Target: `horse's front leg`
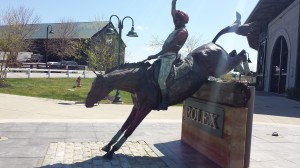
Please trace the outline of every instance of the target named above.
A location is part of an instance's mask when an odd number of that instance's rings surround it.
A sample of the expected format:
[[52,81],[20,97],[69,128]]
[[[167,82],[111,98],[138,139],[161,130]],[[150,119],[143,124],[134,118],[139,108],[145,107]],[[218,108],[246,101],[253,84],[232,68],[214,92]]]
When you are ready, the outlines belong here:
[[152,109],[148,106],[143,106],[145,107],[142,107],[137,111],[135,117],[134,115],[134,119],[130,122],[129,126],[125,132],[123,137],[113,146],[111,150],[106,153],[103,157],[105,159],[111,160],[115,151],[119,150],[123,144],[124,144],[127,139],[134,131],[137,127],[147,115],[151,110]]
[[126,129],[127,129],[134,118],[138,109],[137,110],[136,106],[133,106],[132,110],[130,114],[126,120],[122,127],[114,136],[107,145],[105,145],[102,149],[103,151],[108,152],[111,150],[111,146],[117,142]]

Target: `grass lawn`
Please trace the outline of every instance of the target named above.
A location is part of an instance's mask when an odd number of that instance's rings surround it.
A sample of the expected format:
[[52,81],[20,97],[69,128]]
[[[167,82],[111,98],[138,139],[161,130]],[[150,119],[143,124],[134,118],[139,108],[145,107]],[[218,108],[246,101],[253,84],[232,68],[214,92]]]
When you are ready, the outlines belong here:
[[[22,78],[14,79],[9,78],[5,80],[6,87],[0,87],[0,93],[28,96],[34,97],[38,97],[54,99],[65,100],[84,102],[85,99],[94,79],[89,78],[85,78],[81,79],[82,87],[76,87],[76,78],[36,78],[24,79]],[[124,104],[132,104],[131,97],[130,93],[121,91],[120,92],[121,97]],[[115,95],[115,91],[112,91],[109,95],[107,100],[100,101],[102,103],[111,103],[111,101]]]

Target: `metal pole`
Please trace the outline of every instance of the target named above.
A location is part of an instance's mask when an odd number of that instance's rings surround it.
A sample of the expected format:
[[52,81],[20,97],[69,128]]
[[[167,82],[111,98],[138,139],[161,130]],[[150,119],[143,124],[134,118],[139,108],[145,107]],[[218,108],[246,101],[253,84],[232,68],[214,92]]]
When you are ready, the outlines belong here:
[[[124,17],[121,21],[117,15],[111,15],[109,20],[109,24],[111,24],[111,21],[112,17],[116,17],[118,20],[118,26],[119,30],[118,39],[118,66],[122,65],[121,64],[121,57],[122,41],[122,34],[123,24],[124,20],[128,18],[131,19],[132,23],[132,27],[130,32],[126,35],[132,37],[138,37],[136,33],[134,31],[134,20],[129,16]],[[118,104],[122,103],[121,97],[119,91],[119,89],[117,89],[115,97],[113,101],[113,103],[118,103]]]
[[[118,41],[118,66],[122,65],[121,64],[121,48],[122,42],[121,44],[122,40],[121,42],[122,32],[123,26],[120,20],[117,21],[119,22],[118,25],[119,30]],[[115,99],[114,97],[113,103],[120,104],[122,103],[122,99],[121,98],[119,89],[117,89],[116,92]]]
[[249,86],[250,92],[250,98],[247,104],[248,110],[247,115],[246,132],[245,152],[244,161],[244,168],[248,168],[250,165],[250,158],[251,150],[252,134],[253,116],[254,112],[255,94],[255,87],[253,86]]
[[[52,27],[53,26],[49,25],[47,27],[46,42],[46,69],[48,66],[47,64],[48,60],[48,48],[49,34],[50,33],[53,34]],[[49,31],[49,27],[50,29],[51,27],[50,32]]]
[[48,56],[48,52],[47,54],[48,50],[48,42],[49,30],[49,26],[51,25],[48,25],[47,28],[46,41],[46,56],[45,54],[46,58],[45,61],[46,59],[46,70],[48,67],[47,63],[48,61],[48,57],[47,59]]

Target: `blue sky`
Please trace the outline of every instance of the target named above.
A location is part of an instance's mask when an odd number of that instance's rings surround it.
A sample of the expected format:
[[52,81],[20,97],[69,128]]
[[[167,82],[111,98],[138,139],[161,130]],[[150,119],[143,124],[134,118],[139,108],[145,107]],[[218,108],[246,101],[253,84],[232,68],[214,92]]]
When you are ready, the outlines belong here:
[[[34,10],[34,14],[41,18],[41,23],[51,23],[58,22],[62,19],[71,19],[80,22],[85,22],[97,20],[97,19],[108,20],[111,15],[118,15],[121,20],[126,16],[130,16],[134,19],[135,29],[140,37],[132,38],[125,36],[131,27],[131,22],[128,18],[124,21],[123,38],[127,46],[126,51],[126,62],[136,62],[146,59],[149,55],[156,54],[159,49],[154,50],[148,47],[154,36],[165,39],[174,28],[170,12],[171,4],[171,0],[82,0],[0,0],[0,11],[4,10],[8,8],[13,8],[23,6]],[[222,29],[235,21],[235,11],[241,12],[242,18],[242,23],[246,20],[259,0],[177,0],[177,9],[184,11],[189,14],[190,20],[187,26],[189,35],[200,38],[203,44],[211,41],[216,34]],[[256,70],[256,62],[257,52],[249,47],[246,38],[232,34],[228,34],[222,36],[217,42],[229,52],[233,49],[239,51],[243,49],[248,51],[253,62],[250,66],[251,70]],[[113,23],[116,23],[117,19],[113,18]]]

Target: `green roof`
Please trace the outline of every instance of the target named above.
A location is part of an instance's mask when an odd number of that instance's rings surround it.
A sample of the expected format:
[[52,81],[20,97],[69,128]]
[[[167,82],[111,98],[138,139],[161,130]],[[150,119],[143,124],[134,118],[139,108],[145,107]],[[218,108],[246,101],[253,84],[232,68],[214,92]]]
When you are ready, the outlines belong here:
[[[71,23],[74,24],[76,34],[72,37],[76,39],[85,38],[90,38],[103,29],[109,22],[105,21],[100,21],[102,22],[75,22]],[[45,23],[41,24],[37,24],[37,26],[38,26],[36,30],[30,38],[31,39],[46,39],[47,35],[47,28],[50,24],[54,33],[55,34],[50,34],[49,32],[48,37],[49,39],[54,38],[59,38],[59,34],[55,33],[55,30],[59,29],[62,23]]]
[[[75,28],[74,32],[76,32],[74,36],[71,36],[75,39],[79,39],[83,38],[84,39],[93,37],[96,34],[108,25],[109,22],[107,21],[100,21],[98,22],[71,22],[71,24],[74,24],[74,28]],[[41,24],[37,24],[33,25],[38,27],[36,29],[33,33],[28,39],[46,39],[47,37],[47,28],[50,24],[52,28],[53,34],[49,33],[48,36],[49,39],[54,38],[60,38],[60,33],[54,33],[57,32],[61,29],[63,23],[43,23]],[[0,26],[0,32],[1,34],[1,29],[4,29],[5,28],[5,24],[4,26]]]

